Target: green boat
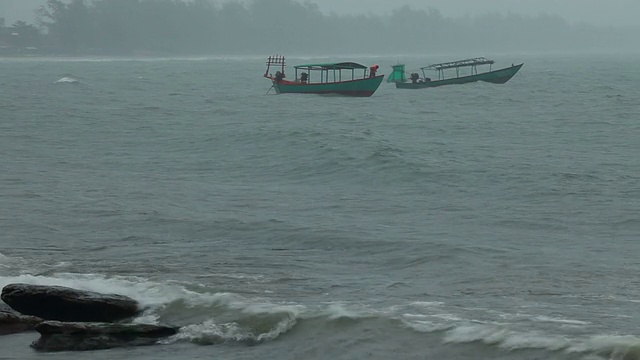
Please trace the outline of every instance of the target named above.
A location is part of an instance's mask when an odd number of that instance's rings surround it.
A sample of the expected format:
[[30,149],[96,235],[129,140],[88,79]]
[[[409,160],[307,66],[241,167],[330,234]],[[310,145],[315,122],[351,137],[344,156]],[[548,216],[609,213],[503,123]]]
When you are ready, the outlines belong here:
[[[351,96],[369,97],[375,92],[383,81],[384,75],[376,75],[378,64],[370,67],[353,62],[320,63],[316,64],[307,64],[294,66],[294,80],[287,80],[285,74],[285,57],[280,55],[267,57],[267,67],[264,77],[272,81],[272,88],[279,94],[291,93],[308,94],[335,94]],[[272,66],[279,70],[274,75],[270,73]]]
[[[503,84],[510,80],[522,67],[523,63],[517,65],[513,64],[509,67],[496,70],[492,70],[493,61],[483,57],[443,63],[435,64],[420,68],[422,72],[422,78],[417,72],[411,73],[408,81],[405,75],[405,64],[392,65],[393,71],[386,81],[396,83],[396,88],[405,89],[416,89],[436,87],[446,85],[471,83],[481,81],[497,84]],[[434,80],[427,76],[427,71],[435,71],[438,79]],[[478,72],[478,66],[489,65],[488,71],[482,72]],[[467,73],[461,73],[462,68],[468,68],[471,70]],[[447,69],[450,74],[455,69],[455,76],[445,74]]]

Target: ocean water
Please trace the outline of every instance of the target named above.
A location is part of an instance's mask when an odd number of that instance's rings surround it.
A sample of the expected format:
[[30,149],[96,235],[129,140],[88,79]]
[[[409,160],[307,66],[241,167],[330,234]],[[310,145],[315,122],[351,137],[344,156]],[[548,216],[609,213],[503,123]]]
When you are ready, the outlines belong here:
[[[87,359],[371,359],[632,360],[640,357],[640,55],[578,55],[502,54],[496,66],[525,62],[523,69],[506,85],[480,83],[421,90],[400,90],[385,82],[371,98],[307,95],[275,95],[264,78],[264,58],[136,59],[0,59],[0,286],[16,282],[57,285],[130,296],[148,308],[136,322],[181,325],[181,332],[155,346],[86,352],[41,354],[28,347],[38,334],[28,333],[0,337],[0,359],[66,359],[74,355]],[[407,62],[407,71],[451,57],[348,57],[349,61],[380,64],[380,73],[390,73],[392,63]],[[290,58],[290,64],[344,59]]]

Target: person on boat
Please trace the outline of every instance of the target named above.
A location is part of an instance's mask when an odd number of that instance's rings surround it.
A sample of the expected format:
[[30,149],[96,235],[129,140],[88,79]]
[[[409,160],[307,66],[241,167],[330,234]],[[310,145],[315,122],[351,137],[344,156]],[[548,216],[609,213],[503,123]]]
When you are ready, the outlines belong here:
[[372,77],[372,78],[376,76],[376,73],[379,67],[377,64],[375,64],[369,68],[370,72],[370,77]]
[[306,72],[302,72],[300,76],[300,82],[303,83],[307,83],[308,79],[308,74]]
[[415,72],[410,75],[410,79],[412,80],[412,83],[417,83],[419,79],[419,74]]
[[277,71],[275,75],[275,80],[279,82],[280,81],[281,81],[285,78],[285,74],[283,72],[279,71]]

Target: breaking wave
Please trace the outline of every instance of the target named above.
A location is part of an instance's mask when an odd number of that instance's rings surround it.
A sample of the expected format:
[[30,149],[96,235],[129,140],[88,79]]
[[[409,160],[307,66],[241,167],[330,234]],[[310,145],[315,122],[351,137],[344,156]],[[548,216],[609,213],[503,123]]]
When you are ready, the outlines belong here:
[[[353,329],[363,326],[376,329],[381,337],[390,332],[404,332],[406,336],[427,336],[444,344],[465,344],[472,343],[482,346],[488,346],[500,351],[537,350],[589,355],[615,360],[640,359],[640,338],[633,336],[612,335],[578,336],[524,329],[514,323],[476,320],[451,311],[444,302],[424,301],[379,308],[363,304],[336,302],[325,302],[313,304],[301,304],[254,296],[250,297],[230,292],[218,292],[200,285],[172,281],[158,282],[138,277],[108,276],[93,274],[60,273],[49,276],[24,274],[13,276],[0,276],[0,286],[15,283],[67,286],[83,290],[126,295],[139,302],[146,310],[134,321],[138,323],[171,324],[181,327],[178,334],[166,339],[162,343],[190,342],[201,345],[211,345],[231,342],[253,345],[271,341],[302,327],[304,331],[343,331],[348,334]],[[588,322],[530,314],[528,321],[552,323],[574,326],[589,326]],[[18,260],[0,254],[0,268]]]

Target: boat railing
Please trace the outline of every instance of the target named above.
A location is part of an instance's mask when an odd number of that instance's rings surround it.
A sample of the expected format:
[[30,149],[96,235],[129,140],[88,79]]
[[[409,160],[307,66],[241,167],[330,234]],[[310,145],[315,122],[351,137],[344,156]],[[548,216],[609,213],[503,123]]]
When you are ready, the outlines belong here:
[[436,64],[432,64],[428,66],[421,68],[428,70],[443,70],[453,68],[466,67],[482,65],[490,65],[494,64],[494,61],[483,57],[478,57],[480,58],[475,58],[455,61]]
[[426,70],[432,70],[438,72],[438,79],[441,80],[445,79],[445,70],[450,69],[455,69],[456,77],[460,77],[460,68],[470,67],[471,75],[477,75],[478,73],[477,66],[485,65],[489,65],[489,71],[491,71],[492,66],[495,62],[491,60],[484,57],[475,58],[455,61],[436,64],[434,64],[421,68],[423,74],[426,78]]

